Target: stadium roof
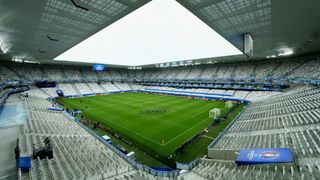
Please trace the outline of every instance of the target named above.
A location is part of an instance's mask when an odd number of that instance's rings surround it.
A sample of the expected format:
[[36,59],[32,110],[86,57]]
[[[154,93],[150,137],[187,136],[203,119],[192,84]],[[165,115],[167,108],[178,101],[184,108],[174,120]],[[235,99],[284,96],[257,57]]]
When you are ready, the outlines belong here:
[[[149,0],[111,0],[105,1],[93,0],[89,1],[79,0],[47,0],[39,1],[35,0],[23,1],[2,0],[0,3],[0,50],[7,53],[0,55],[0,59],[7,60],[15,58],[19,58],[44,62],[50,62],[55,57],[87,38],[149,2]],[[249,33],[253,36],[254,42],[254,56],[250,59],[254,60],[269,57],[275,57],[285,55],[299,55],[319,52],[320,48],[320,31],[319,26],[320,12],[317,7],[320,7],[320,1],[316,0],[311,0],[307,2],[296,0],[284,0],[280,1],[276,0],[176,0],[241,51],[243,42],[242,37],[242,33]],[[232,60],[243,59],[243,56],[235,56]]]

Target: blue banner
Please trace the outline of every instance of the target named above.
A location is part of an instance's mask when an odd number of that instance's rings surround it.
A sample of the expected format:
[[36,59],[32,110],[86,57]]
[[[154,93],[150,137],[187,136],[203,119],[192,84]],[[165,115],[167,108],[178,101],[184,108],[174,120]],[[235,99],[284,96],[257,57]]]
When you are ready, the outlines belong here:
[[94,64],[93,66],[93,70],[96,71],[103,71],[105,69],[105,65],[103,64]]
[[264,148],[262,149],[248,149],[240,150],[240,152],[238,156],[235,161],[237,165],[250,165],[259,164],[278,163],[289,163],[293,162],[293,159],[291,151],[289,148]]

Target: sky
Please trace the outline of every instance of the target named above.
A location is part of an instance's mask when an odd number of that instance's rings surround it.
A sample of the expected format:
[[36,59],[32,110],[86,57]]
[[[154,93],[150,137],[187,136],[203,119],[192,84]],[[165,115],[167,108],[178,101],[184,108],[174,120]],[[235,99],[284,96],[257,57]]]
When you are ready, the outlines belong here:
[[242,54],[239,50],[195,16],[180,4],[174,0],[154,0],[138,9],[93,35],[55,58],[54,60],[85,62],[122,65],[135,66],[158,63],[176,61],[181,61],[194,59]]

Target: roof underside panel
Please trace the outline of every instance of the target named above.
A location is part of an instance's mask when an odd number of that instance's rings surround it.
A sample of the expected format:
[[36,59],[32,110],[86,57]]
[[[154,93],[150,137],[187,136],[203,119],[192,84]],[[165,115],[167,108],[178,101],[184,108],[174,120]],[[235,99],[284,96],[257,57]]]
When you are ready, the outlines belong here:
[[9,55],[13,57],[41,59],[52,59],[90,36],[140,7],[149,2],[151,0],[62,0],[34,0],[22,1],[2,0],[0,3],[0,41]]
[[289,51],[296,55],[318,52],[320,51],[320,22],[319,24],[320,14],[318,8],[320,5],[320,1],[314,0],[306,2],[298,0],[211,0],[176,0],[229,41],[241,51],[243,48],[243,33],[250,33],[254,40],[254,57],[251,59],[263,58],[275,55],[283,54]]
[[[8,57],[14,57],[43,60],[44,59],[51,60],[80,42],[150,1],[150,0],[43,0],[24,0],[26,1],[0,0],[0,45],[7,53]],[[251,33],[254,41],[254,55],[251,60],[265,58],[268,56],[276,57],[289,51],[294,55],[300,55],[320,52],[320,13],[319,9],[320,5],[320,0],[310,0],[307,2],[299,0],[181,0],[176,0],[239,49],[243,49],[243,40],[242,35],[245,33]],[[7,58],[0,54],[0,59]]]

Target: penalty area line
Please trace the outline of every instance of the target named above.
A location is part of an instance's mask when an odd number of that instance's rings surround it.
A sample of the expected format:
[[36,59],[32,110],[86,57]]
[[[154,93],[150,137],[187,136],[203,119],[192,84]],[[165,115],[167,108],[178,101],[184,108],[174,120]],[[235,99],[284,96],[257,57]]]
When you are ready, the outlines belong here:
[[206,118],[202,120],[198,122],[198,123],[191,127],[186,130],[182,133],[173,138],[169,141],[164,144],[165,145],[166,145],[174,140],[179,137],[183,135],[187,132],[194,128],[196,126],[201,123],[205,120],[208,118]]

